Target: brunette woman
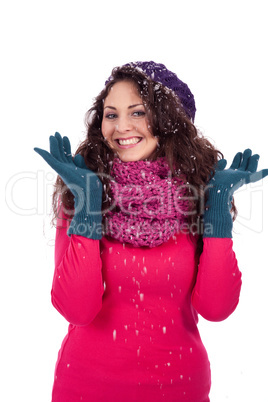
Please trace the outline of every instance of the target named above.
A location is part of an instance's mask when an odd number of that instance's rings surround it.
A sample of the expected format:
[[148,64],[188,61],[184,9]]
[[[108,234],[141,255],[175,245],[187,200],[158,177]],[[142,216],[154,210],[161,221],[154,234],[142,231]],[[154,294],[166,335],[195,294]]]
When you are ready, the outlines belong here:
[[55,272],[52,289],[52,303],[70,324],[58,356],[52,398],[52,402],[127,401],[170,401],[208,402],[211,382],[209,360],[197,328],[198,314],[211,321],[223,321],[234,311],[238,303],[241,285],[241,276],[233,249],[232,236],[232,224],[236,211],[233,201],[233,192],[243,184],[260,179],[268,174],[268,169],[257,173],[258,157],[247,150],[236,155],[230,168],[226,169],[226,162],[219,151],[198,132],[194,124],[195,110],[194,98],[188,87],[163,65],[152,62],[136,62],[114,69],[103,90],[86,116],[87,136],[73,158],[68,138],[56,134],[50,138],[50,153],[40,149],[35,149],[59,175],[54,194],[54,210],[57,221],[55,256]]

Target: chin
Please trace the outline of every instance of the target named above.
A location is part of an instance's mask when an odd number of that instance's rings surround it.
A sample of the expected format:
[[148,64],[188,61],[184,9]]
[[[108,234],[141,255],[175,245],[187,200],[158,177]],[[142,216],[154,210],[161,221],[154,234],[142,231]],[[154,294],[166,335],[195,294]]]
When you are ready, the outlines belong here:
[[133,162],[138,161],[144,159],[142,156],[134,155],[118,154],[119,159],[123,162]]
[[123,162],[134,162],[140,160],[140,159],[128,157],[119,157],[119,159]]

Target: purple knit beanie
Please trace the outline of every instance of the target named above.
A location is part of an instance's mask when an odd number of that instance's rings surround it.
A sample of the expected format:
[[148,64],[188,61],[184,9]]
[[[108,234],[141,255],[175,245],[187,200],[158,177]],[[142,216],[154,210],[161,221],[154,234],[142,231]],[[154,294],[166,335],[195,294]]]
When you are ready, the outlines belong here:
[[[170,71],[162,64],[151,61],[147,62],[139,62],[134,62],[128,63],[123,66],[128,66],[140,70],[150,79],[156,82],[158,82],[172,90],[176,94],[180,100],[185,111],[189,118],[191,118],[194,122],[195,114],[196,110],[194,97],[188,86],[178,78],[176,74]],[[112,78],[110,77],[108,81]]]

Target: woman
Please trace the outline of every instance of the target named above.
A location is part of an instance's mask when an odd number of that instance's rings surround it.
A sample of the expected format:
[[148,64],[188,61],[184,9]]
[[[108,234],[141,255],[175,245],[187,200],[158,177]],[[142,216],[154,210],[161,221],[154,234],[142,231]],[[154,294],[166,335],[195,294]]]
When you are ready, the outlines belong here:
[[198,314],[209,320],[218,321],[226,319],[238,305],[242,277],[232,247],[232,223],[236,210],[232,199],[234,191],[243,184],[260,179],[268,174],[268,170],[256,173],[259,157],[248,150],[236,155],[230,168],[225,170],[226,162],[222,156],[196,129],[193,123],[195,114],[194,98],[188,87],[163,65],[152,62],[136,62],[114,69],[104,88],[87,114],[87,137],[72,158],[69,139],[56,134],[50,138],[50,153],[40,149],[35,149],[59,175],[54,196],[54,209],[57,219],[55,254],[55,272],[52,289],[52,303],[71,325],[60,350],[56,367],[52,402],[97,401],[174,401],[209,402],[210,380],[210,364],[197,328]]

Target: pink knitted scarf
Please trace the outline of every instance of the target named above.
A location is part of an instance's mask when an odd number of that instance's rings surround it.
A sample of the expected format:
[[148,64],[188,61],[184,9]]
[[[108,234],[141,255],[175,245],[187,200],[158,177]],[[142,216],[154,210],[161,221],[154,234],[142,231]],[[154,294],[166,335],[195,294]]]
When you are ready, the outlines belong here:
[[122,242],[130,243],[136,247],[146,246],[153,247],[157,246],[167,241],[180,230],[181,225],[186,221],[186,215],[189,208],[189,203],[186,197],[187,189],[184,181],[178,178],[171,178],[171,173],[167,163],[164,158],[160,158],[155,161],[122,162],[119,158],[114,160],[111,173],[113,179],[111,182],[111,189],[113,200],[113,208],[106,215],[106,235],[110,236]]

